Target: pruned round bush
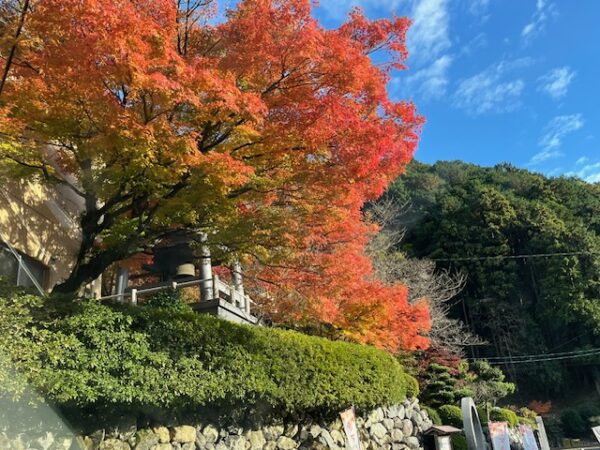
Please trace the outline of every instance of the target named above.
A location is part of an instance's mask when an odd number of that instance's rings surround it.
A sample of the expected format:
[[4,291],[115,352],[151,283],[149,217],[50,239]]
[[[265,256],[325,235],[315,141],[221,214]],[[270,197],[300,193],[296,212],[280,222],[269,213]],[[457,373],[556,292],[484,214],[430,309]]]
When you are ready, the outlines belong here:
[[433,408],[423,405],[421,405],[421,408],[427,412],[434,425],[441,425],[443,424],[440,416],[438,412]]
[[488,416],[487,411],[485,407],[480,405],[477,405],[476,407],[479,418],[482,425],[485,426],[488,424]]
[[518,410],[518,420],[520,424],[528,425],[536,430],[538,426],[536,420],[537,413],[529,408],[523,407]]
[[561,412],[560,417],[561,424],[564,431],[567,437],[574,438],[581,438],[586,434],[587,430],[587,425],[586,421],[582,416],[579,410],[572,408],[567,408]]
[[452,445],[453,450],[468,450],[468,448],[466,438],[462,433],[456,433],[451,435],[451,439]]
[[180,291],[173,289],[160,291],[150,297],[144,302],[144,306],[158,308],[168,309],[174,311],[191,312],[191,308],[189,304],[186,303]]
[[[416,381],[404,372],[403,368],[391,354],[366,346],[328,340],[281,329],[237,325],[209,316],[191,312],[141,306],[135,307],[102,305],[97,302],[47,299],[21,293],[0,295],[0,351],[13,367],[44,397],[57,405],[75,408],[117,407],[126,411],[141,411],[156,408],[173,410],[203,407],[249,408],[254,407],[270,408],[282,414],[317,412],[321,414],[335,413],[352,404],[361,409],[398,403],[408,395],[416,395]],[[0,368],[0,393],[18,395],[24,388]]]
[[517,415],[514,411],[504,408],[495,407],[490,412],[490,420],[497,422],[507,422],[510,427],[516,427],[519,422]]
[[451,425],[462,429],[463,423],[462,412],[460,407],[453,405],[442,405],[438,410],[439,415],[443,424],[446,425]]

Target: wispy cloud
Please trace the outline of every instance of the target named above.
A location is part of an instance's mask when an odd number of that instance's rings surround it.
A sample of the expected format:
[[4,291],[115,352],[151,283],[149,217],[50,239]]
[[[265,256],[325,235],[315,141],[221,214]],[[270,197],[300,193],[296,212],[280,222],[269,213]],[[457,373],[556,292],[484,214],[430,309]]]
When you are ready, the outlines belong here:
[[460,81],[453,97],[453,105],[473,115],[477,115],[489,112],[508,112],[520,107],[520,98],[525,85],[524,81],[520,79],[506,79],[506,75],[516,68],[530,65],[532,60],[527,57],[512,61],[502,61],[469,78]]
[[576,161],[576,165],[581,165],[585,163],[590,159],[584,155],[583,157],[581,157]]
[[540,34],[545,30],[546,24],[549,18],[557,15],[556,9],[553,3],[550,3],[546,0],[536,0],[536,8],[529,23],[526,24],[522,30],[521,35],[527,44],[532,39]]
[[563,138],[567,135],[582,128],[584,124],[584,122],[581,114],[574,114],[572,115],[564,115],[553,118],[547,125],[539,142],[540,147],[547,149],[553,149],[561,146]]
[[540,85],[538,86],[538,90],[550,95],[553,99],[558,99],[565,96],[567,93],[568,88],[576,73],[567,66],[556,68],[539,78]]
[[560,149],[563,139],[569,134],[580,129],[584,126],[584,121],[581,114],[575,114],[571,115],[564,115],[553,118],[546,126],[538,143],[541,151],[532,157],[529,163],[531,165],[536,165],[548,160],[556,158],[562,155]]
[[543,162],[548,160],[557,158],[563,155],[559,150],[551,149],[544,149],[533,156],[529,161],[528,165],[537,165]]
[[405,87],[413,93],[417,92],[422,95],[424,99],[428,99],[439,98],[446,94],[448,83],[448,70],[452,63],[452,57],[449,55],[443,55],[437,59],[430,65],[418,71],[406,79]]
[[451,44],[449,36],[449,23],[448,0],[416,0],[413,5],[413,8],[410,14],[413,24],[408,33],[407,40],[407,44],[411,57],[411,61],[420,65],[435,60],[444,52],[450,48]]
[[600,162],[589,164],[575,171],[566,173],[567,176],[575,176],[583,180],[591,183],[595,183],[600,182]]
[[473,51],[487,46],[488,40],[487,42],[487,37],[485,33],[479,33],[460,49],[460,54],[470,55]]
[[409,64],[414,71],[401,85],[413,95],[416,94],[421,95],[424,100],[439,98],[445,94],[449,83],[448,72],[454,58],[447,52],[452,45],[449,36],[449,13],[448,8],[449,0],[413,0],[411,12],[409,14],[414,23],[408,33],[407,44],[410,56]]
[[477,16],[482,14],[486,12],[488,7],[489,7],[490,1],[491,0],[470,0],[468,7],[468,11],[472,14]]

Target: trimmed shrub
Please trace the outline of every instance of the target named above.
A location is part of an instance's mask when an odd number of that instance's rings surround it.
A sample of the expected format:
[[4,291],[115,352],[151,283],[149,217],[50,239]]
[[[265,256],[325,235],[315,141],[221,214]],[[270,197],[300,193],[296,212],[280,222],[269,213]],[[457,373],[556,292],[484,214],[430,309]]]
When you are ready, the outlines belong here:
[[466,438],[462,433],[456,433],[451,435],[451,439],[453,450],[468,450],[468,448]]
[[453,405],[442,405],[438,410],[439,415],[441,420],[444,425],[450,425],[454,426],[458,428],[463,428],[463,423],[462,412],[460,407]]
[[416,380],[407,375],[394,356],[371,347],[328,340],[285,330],[237,325],[207,315],[148,306],[103,305],[91,300],[46,299],[20,292],[0,296],[0,352],[8,363],[0,366],[0,393],[18,397],[25,387],[4,368],[10,367],[45,398],[61,407],[94,410],[105,408],[132,413],[156,409],[173,411],[196,410],[200,407],[238,409],[258,408],[276,410],[281,415],[301,413],[332,414],[352,404],[361,410],[401,402],[406,396],[415,394]]
[[435,425],[441,425],[443,424],[440,416],[436,409],[423,405],[421,405],[421,408],[427,412],[430,418]]
[[587,434],[587,425],[586,421],[582,416],[578,409],[571,408],[566,408],[560,415],[560,419],[564,432],[567,437],[574,438],[580,438]]
[[488,417],[487,412],[485,407],[477,404],[476,409],[482,425],[482,426],[486,426],[488,423]]
[[490,412],[490,420],[497,422],[507,422],[509,427],[514,427],[518,425],[519,421],[517,415],[514,411],[504,408],[495,407]]
[[537,423],[535,419],[538,414],[534,411],[525,407],[521,407],[518,412],[518,420],[520,424],[528,425],[533,428],[537,430]]
[[587,421],[592,417],[596,417],[600,416],[600,406],[595,402],[588,402],[580,405],[577,409],[582,418]]
[[185,301],[180,291],[173,289],[167,289],[169,290],[160,291],[150,297],[145,301],[144,306],[158,308],[168,309],[173,311],[190,312],[192,311],[190,306]]

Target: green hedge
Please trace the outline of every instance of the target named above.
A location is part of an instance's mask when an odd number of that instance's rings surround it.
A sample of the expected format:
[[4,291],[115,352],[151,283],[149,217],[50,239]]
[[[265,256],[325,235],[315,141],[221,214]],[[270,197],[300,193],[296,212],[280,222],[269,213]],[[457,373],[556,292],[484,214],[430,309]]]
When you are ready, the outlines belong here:
[[423,405],[421,405],[421,408],[427,412],[434,425],[441,425],[443,424],[440,416],[438,412],[433,408]]
[[477,405],[476,407],[479,418],[482,425],[485,426],[488,424],[488,418],[487,411],[485,407],[481,405]]
[[5,370],[0,366],[0,393],[18,396],[25,386],[6,370],[6,365],[17,371],[44,397],[60,406],[71,408],[95,409],[103,406],[128,411],[140,411],[156,408],[172,410],[203,407],[254,407],[269,408],[282,414],[317,412],[324,414],[334,413],[352,404],[361,409],[397,403],[406,397],[417,395],[416,381],[407,374],[392,355],[371,347],[333,341],[279,329],[235,325],[210,316],[164,308],[113,306],[103,305],[93,301],[74,301],[67,299],[43,299],[33,294],[0,292],[0,357],[5,359]]
[[510,427],[515,427],[518,425],[519,421],[517,414],[514,411],[504,408],[495,407],[490,412],[490,420],[497,422],[507,422]]
[[584,418],[579,410],[575,408],[567,408],[562,411],[560,415],[560,419],[565,435],[570,438],[581,438],[585,436],[588,430],[588,424],[586,418]]
[[453,450],[468,450],[468,446],[467,444],[466,437],[461,433],[451,434],[451,438],[452,446]]
[[442,405],[438,410],[439,415],[444,425],[450,425],[454,426],[458,428],[463,428],[463,423],[462,412],[460,407],[453,405]]
[[162,308],[182,312],[192,312],[191,306],[187,303],[185,301],[182,295],[182,291],[171,289],[168,290],[160,291],[150,297],[144,302],[144,306],[158,308]]

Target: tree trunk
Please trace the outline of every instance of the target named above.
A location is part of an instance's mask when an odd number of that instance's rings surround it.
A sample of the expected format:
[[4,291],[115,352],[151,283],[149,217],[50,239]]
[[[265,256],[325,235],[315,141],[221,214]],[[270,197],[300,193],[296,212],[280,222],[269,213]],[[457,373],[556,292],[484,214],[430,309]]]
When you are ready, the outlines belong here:
[[91,257],[88,257],[83,260],[78,260],[72,270],[68,278],[54,287],[51,293],[57,293],[70,294],[78,292],[82,286],[96,279],[112,264],[129,256],[133,253],[128,250],[130,246],[123,246],[122,248],[109,250],[101,252]]
[[108,224],[98,224],[100,215],[96,209],[83,215],[81,219],[82,239],[76,261],[67,279],[58,284],[53,288],[52,293],[72,294],[78,292],[81,287],[97,278],[112,264],[128,257],[135,253],[139,247],[141,232],[131,236],[121,245],[103,250],[96,249],[96,238]]

